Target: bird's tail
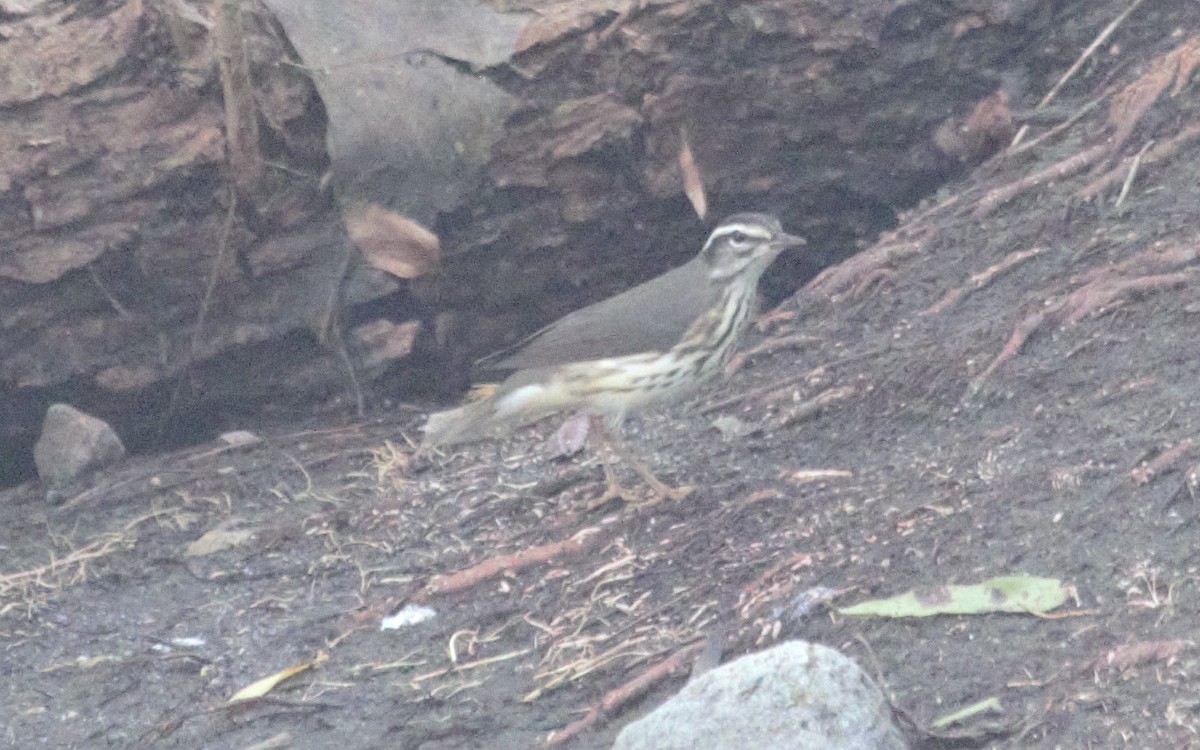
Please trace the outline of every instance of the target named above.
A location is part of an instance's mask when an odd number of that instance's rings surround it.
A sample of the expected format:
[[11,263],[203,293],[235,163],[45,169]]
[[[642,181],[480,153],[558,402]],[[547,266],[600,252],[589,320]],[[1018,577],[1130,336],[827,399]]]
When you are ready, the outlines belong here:
[[497,422],[494,398],[489,396],[480,400],[467,403],[455,408],[431,414],[423,428],[422,447],[429,447],[469,442],[492,436],[500,426]]
[[464,443],[497,436],[532,423],[573,404],[567,391],[557,379],[546,379],[546,374],[536,369],[517,372],[497,388],[477,390],[473,392],[478,398],[455,408],[430,415],[424,427],[423,447]]

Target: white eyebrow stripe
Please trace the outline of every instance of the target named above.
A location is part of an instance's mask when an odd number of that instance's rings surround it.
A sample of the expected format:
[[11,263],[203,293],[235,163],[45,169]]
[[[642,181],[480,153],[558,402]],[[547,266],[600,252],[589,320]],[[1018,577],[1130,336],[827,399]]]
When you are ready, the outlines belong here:
[[772,236],[770,230],[758,225],[745,224],[735,223],[721,226],[714,230],[710,238],[710,241],[717,238],[740,232],[755,238],[762,239],[768,239]]

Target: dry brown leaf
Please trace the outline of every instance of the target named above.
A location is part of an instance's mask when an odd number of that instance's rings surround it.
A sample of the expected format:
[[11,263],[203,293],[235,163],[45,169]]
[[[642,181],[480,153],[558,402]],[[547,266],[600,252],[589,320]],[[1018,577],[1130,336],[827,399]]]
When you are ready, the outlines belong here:
[[1138,642],[1121,645],[1107,651],[1093,659],[1091,666],[1093,670],[1098,671],[1108,669],[1123,670],[1146,664],[1160,662],[1169,664],[1175,660],[1179,653],[1192,645],[1188,641],[1178,640],[1154,641]]
[[258,531],[252,528],[240,528],[241,524],[240,519],[232,518],[227,520],[207,532],[187,546],[184,553],[187,556],[204,556],[241,545],[252,539]]
[[229,700],[230,704],[265,696],[279,684],[290,677],[308,670],[328,659],[328,652],[320,651],[312,661],[296,665],[259,680],[237,691]]
[[681,144],[678,160],[683,179],[684,191],[698,217],[703,220],[706,216],[707,208],[706,195],[702,179],[687,137],[686,131],[681,128],[680,134]]
[[553,457],[563,457],[572,456],[579,452],[585,447],[590,431],[590,416],[584,412],[579,412],[566,419],[551,438],[549,452]]
[[362,367],[371,368],[407,356],[412,350],[421,326],[420,321],[413,320],[397,324],[385,319],[378,319],[353,328],[351,335],[363,349]]
[[953,117],[946,120],[936,129],[933,138],[934,143],[941,151],[968,164],[978,164],[1008,144],[1012,139],[1016,131],[1015,119],[1010,106],[1010,94],[1002,87],[977,103],[970,114],[964,119]]
[[163,377],[163,372],[156,367],[146,364],[137,364],[133,365],[117,365],[105,369],[97,373],[94,377],[96,384],[102,388],[111,391],[130,392],[156,382]]
[[437,235],[415,221],[377,204],[364,202],[343,205],[343,219],[351,238],[371,265],[400,278],[410,279],[424,275],[434,269],[439,262],[440,244]]

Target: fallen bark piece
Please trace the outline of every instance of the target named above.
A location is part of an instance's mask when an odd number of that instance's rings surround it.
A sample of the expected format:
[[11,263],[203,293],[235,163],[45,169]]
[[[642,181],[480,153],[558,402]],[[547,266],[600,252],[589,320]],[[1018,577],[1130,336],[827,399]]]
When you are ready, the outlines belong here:
[[436,234],[418,222],[377,204],[361,200],[347,202],[342,209],[344,222],[351,238],[363,253],[365,260],[376,268],[402,279],[417,278],[437,268],[440,254],[440,240]]

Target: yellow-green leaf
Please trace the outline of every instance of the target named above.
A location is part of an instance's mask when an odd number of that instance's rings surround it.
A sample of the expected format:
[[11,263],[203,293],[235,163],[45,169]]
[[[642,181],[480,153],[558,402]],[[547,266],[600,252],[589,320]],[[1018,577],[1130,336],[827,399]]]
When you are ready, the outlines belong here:
[[841,614],[851,616],[908,617],[922,617],[946,614],[979,614],[1000,612],[1015,613],[1044,613],[1061,606],[1072,593],[1072,588],[1055,579],[1017,575],[997,577],[972,585],[949,585],[928,589],[912,591],[886,599],[872,600],[836,610]]

